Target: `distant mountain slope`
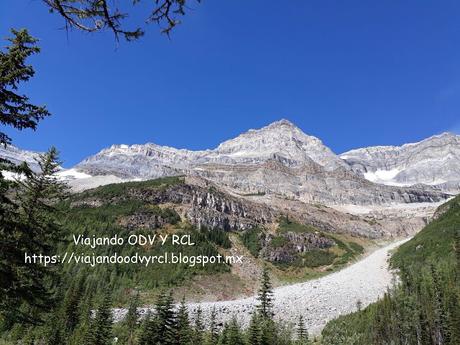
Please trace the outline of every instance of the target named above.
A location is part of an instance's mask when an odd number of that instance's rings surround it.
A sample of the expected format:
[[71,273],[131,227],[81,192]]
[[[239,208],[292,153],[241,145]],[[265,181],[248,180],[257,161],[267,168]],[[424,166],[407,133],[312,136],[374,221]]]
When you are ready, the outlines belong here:
[[315,137],[307,135],[288,120],[280,120],[258,130],[250,130],[233,139],[228,140],[212,150],[197,151],[183,150],[151,144],[139,145],[115,145],[83,160],[74,169],[92,175],[113,175],[122,179],[149,179],[167,176],[184,175],[200,176],[241,193],[270,193],[311,203],[320,203],[330,205],[352,204],[357,205],[377,205],[393,203],[436,202],[444,199],[448,196],[428,187],[420,188],[397,188],[370,183],[359,174],[351,171],[350,166]]
[[[441,202],[449,197],[448,193],[455,193],[460,185],[460,153],[459,137],[448,134],[433,137],[416,144],[408,144],[401,147],[381,147],[353,150],[339,157],[316,137],[308,135],[289,121],[282,119],[260,129],[249,131],[224,142],[214,149],[197,151],[161,146],[151,143],[140,145],[114,145],[87,158],[71,169],[63,169],[59,175],[70,183],[74,190],[78,191],[110,183],[184,175],[201,177],[238,194],[268,194],[309,203],[317,203],[335,207],[348,205],[367,206]],[[0,152],[0,156],[12,157],[17,161],[23,160],[31,161],[32,153],[12,147]],[[434,187],[421,183],[436,184]]]
[[41,153],[32,151],[24,150],[18,148],[12,145],[6,146],[0,145],[0,157],[6,159],[15,164],[19,164],[25,161],[33,170],[38,171],[39,167],[37,161],[39,158]]
[[181,173],[185,171],[209,164],[221,164],[225,165],[242,164],[258,165],[272,159],[282,160],[285,165],[293,167],[305,164],[322,166],[325,170],[333,170],[340,167],[347,170],[348,166],[316,137],[306,135],[297,127],[287,120],[280,120],[258,130],[251,130],[233,139],[226,141],[213,150],[195,151],[171,148],[150,143],[143,145],[114,145],[84,160],[75,167],[92,175],[111,173],[119,177],[144,178],[152,178]]
[[373,182],[391,185],[405,186],[409,185],[422,184],[437,186],[446,190],[460,191],[460,136],[450,133],[444,133],[440,135],[436,135],[416,143],[407,144],[400,146],[381,146],[362,148],[346,152],[340,155],[356,172]]

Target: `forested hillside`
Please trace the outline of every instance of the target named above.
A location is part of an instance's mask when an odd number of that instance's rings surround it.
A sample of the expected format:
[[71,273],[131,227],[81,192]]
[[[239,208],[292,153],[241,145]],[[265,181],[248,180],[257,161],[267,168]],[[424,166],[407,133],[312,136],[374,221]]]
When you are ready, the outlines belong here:
[[400,247],[391,259],[392,266],[399,271],[401,284],[386,293],[383,299],[361,311],[341,317],[329,323],[323,331],[323,344],[330,345],[357,344],[417,344],[456,345],[460,344],[460,197],[456,197],[439,208],[435,219],[412,239]]

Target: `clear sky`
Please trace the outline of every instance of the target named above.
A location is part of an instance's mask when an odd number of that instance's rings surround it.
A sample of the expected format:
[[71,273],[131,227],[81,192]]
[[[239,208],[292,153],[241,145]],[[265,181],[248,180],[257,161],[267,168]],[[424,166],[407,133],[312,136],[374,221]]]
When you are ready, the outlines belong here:
[[[42,122],[36,132],[26,131],[20,133],[9,131],[16,145],[25,149],[44,150],[54,144],[60,151],[66,167],[112,144],[129,144],[150,142],[182,148],[197,149],[213,148],[220,142],[251,128],[257,128],[281,118],[288,118],[305,132],[319,137],[337,153],[363,146],[411,142],[445,131],[460,131],[460,1],[450,1],[334,1],[292,0],[288,1],[244,0],[221,1],[203,0],[202,4],[195,4],[169,39],[160,33],[155,23],[148,26],[146,36],[137,42],[116,44],[111,33],[89,35],[75,31],[65,32],[62,19],[48,12],[41,0],[0,0],[0,37],[8,36],[9,27],[27,27],[33,36],[40,38],[41,54],[29,60],[36,68],[36,76],[23,90],[38,104],[46,104],[53,115]],[[142,19],[139,13],[132,20]]]

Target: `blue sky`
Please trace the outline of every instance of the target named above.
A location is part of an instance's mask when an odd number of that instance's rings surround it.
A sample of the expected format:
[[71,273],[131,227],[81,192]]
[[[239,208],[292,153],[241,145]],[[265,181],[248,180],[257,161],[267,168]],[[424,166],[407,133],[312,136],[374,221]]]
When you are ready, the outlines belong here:
[[[61,18],[48,12],[40,0],[2,0],[0,4],[0,37],[7,36],[10,27],[27,27],[33,36],[40,38],[41,54],[29,60],[36,68],[36,77],[23,89],[35,103],[47,105],[53,116],[43,121],[37,131],[10,132],[17,147],[42,151],[53,144],[60,150],[65,166],[73,165],[85,157],[115,143],[129,144],[150,142],[182,148],[197,149],[209,148],[250,128],[257,128],[281,118],[288,118],[308,134],[318,136],[337,153],[361,146],[402,143],[419,140],[436,133],[451,130],[460,131],[460,1],[301,1],[268,1],[256,0],[208,1],[195,5],[169,39],[160,33],[156,24],[148,25],[146,36],[137,42],[116,44],[110,33],[90,35],[75,31],[65,32]],[[131,20],[141,22],[143,10],[140,6]]]

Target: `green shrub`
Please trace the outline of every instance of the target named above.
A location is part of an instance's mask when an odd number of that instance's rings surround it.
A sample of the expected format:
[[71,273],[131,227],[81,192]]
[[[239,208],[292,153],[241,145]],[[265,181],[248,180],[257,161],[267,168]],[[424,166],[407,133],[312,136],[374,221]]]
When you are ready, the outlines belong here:
[[258,257],[259,253],[262,248],[260,241],[260,235],[263,231],[259,228],[251,228],[239,234],[239,236],[245,246],[250,252],[254,257]]

